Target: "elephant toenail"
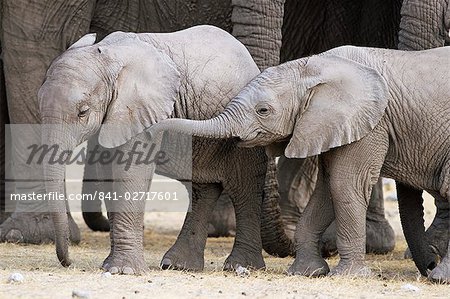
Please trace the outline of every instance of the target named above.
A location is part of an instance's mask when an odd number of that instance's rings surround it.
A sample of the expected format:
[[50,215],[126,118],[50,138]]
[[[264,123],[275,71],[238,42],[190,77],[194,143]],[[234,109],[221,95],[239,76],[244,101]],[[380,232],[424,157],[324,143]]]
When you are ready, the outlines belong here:
[[15,229],[11,229],[6,235],[6,240],[11,243],[18,243],[23,242],[24,237],[23,236],[23,235],[19,230]]
[[109,272],[114,275],[114,274],[118,274],[119,272],[119,271],[118,267],[111,267],[108,272]]
[[170,268],[172,264],[171,260],[168,258],[164,258],[161,263],[160,267],[164,270],[166,270]]
[[130,267],[124,267],[122,273],[126,275],[132,275],[134,274],[134,270]]

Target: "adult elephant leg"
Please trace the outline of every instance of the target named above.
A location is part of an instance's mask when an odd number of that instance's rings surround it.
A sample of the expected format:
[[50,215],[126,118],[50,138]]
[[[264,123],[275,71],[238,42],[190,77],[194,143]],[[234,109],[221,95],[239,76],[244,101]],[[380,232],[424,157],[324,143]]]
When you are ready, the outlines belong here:
[[428,228],[425,233],[425,237],[429,245],[433,247],[438,255],[442,257],[447,254],[447,245],[449,240],[450,212],[450,204],[438,194],[434,195],[436,207],[437,208],[435,217],[432,223]]
[[232,34],[249,49],[250,53],[261,70],[279,64],[280,51],[281,45],[281,29],[283,21],[284,6],[285,0],[232,0],[233,9],[232,18],[233,29]]
[[324,171],[321,159],[319,158],[319,164],[316,187],[298,223],[295,235],[296,247],[296,257],[294,263],[289,267],[288,274],[311,276],[318,276],[325,275],[329,272],[329,268],[326,262],[320,254],[319,241],[323,233],[334,219],[333,205],[331,201],[331,195],[329,187],[329,176]]
[[385,217],[382,180],[381,177],[373,187],[366,216],[366,253],[385,254],[393,250],[395,246],[395,234],[393,229],[390,225]]
[[[6,184],[5,180],[6,164],[5,153],[6,155],[6,146],[5,142],[6,136],[6,129],[5,125],[9,123],[9,119],[6,98],[5,84],[4,80],[3,69],[3,63],[1,58],[0,59],[0,107],[2,107],[0,114],[0,225],[11,214],[6,211]],[[0,44],[0,57],[1,57],[1,43]]]
[[[439,264],[438,263],[437,267],[432,270],[428,277],[430,280],[435,281],[441,283],[450,283],[450,259],[449,255],[450,249],[450,241],[449,241],[446,254]],[[446,197],[446,202],[450,204],[450,192],[447,188]],[[443,179],[448,183],[449,181],[449,177]]]
[[[3,13],[2,24],[2,45],[6,90],[10,120],[12,124],[39,124],[40,120],[38,111],[37,92],[44,79],[46,71],[52,60],[79,38],[87,32],[95,1],[81,1],[73,3],[62,0],[45,1],[37,0],[4,0],[2,4]],[[46,205],[32,202],[19,202],[15,211],[0,227],[0,240],[17,242],[36,243],[51,242],[54,236],[54,227]],[[34,193],[45,194],[45,187],[42,181],[43,169],[29,167],[26,163],[28,154],[22,149],[14,148],[14,174],[23,174],[36,179],[32,182],[16,182],[15,193],[24,194]],[[70,236],[73,242],[80,242],[75,238],[80,235],[74,221],[70,218],[71,227],[75,229],[75,235]],[[31,20],[26,22],[22,20]]]
[[193,270],[202,270],[204,267],[204,252],[208,231],[208,225],[207,221],[223,189],[220,184],[201,184],[193,183],[192,188],[192,203],[191,210],[187,214],[183,226],[175,243],[165,254],[161,262],[162,269]]
[[[274,158],[269,157],[264,189],[261,220],[261,234],[263,249],[268,253],[275,256],[284,257],[290,255],[295,256],[294,243],[294,238],[293,233],[300,215],[296,204],[288,200],[288,191],[285,192],[286,180],[285,176],[295,172],[285,171],[284,167],[291,164],[284,165],[281,157],[277,165],[282,167],[281,172],[277,172],[277,166]],[[280,184],[277,182],[281,179]]]
[[87,142],[86,160],[89,163],[85,163],[84,170],[82,190],[82,193],[91,195],[92,200],[83,200],[81,204],[83,218],[87,226],[94,231],[102,231],[106,232],[110,229],[108,220],[103,215],[101,206],[103,202],[94,197],[95,193],[103,192],[105,195],[112,191],[111,177],[108,175],[110,166],[99,162],[95,163],[91,163],[91,158],[95,153],[98,148],[100,151],[107,150],[99,146],[96,135]]
[[224,192],[219,198],[214,209],[213,210],[208,222],[208,237],[226,237],[235,236],[236,230],[236,222],[234,208],[231,200],[229,196]]
[[242,148],[235,151],[231,158],[233,162],[227,163],[241,166],[231,170],[223,183],[225,191],[229,193],[233,203],[236,215],[236,236],[232,251],[226,260],[224,266],[224,270],[233,270],[240,266],[258,269],[264,268],[265,264],[262,255],[261,226],[261,211],[264,182],[267,169],[267,161],[263,149],[259,148],[247,149]]

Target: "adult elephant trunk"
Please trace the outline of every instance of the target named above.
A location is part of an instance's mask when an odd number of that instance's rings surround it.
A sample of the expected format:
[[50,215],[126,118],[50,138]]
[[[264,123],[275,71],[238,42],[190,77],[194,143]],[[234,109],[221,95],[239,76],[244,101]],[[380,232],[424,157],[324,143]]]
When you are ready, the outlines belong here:
[[250,53],[258,66],[261,70],[279,64],[279,60],[281,45],[281,31],[283,20],[284,6],[285,0],[232,0],[233,9],[232,16],[233,29],[232,34],[247,47]]
[[274,159],[269,157],[264,190],[261,219],[261,234],[263,249],[269,254],[280,257],[295,256],[295,250],[293,241],[288,236],[285,231],[285,224],[281,216],[280,201],[280,197],[276,172],[276,164]]
[[435,250],[426,243],[423,215],[424,217],[422,206],[423,202],[422,195],[423,190],[418,190],[396,181],[400,217],[403,231],[412,255],[414,261],[421,274],[425,276],[428,275],[427,270],[431,270],[437,266],[437,256]]
[[[44,125],[42,136],[42,145],[44,150],[48,149],[47,153],[44,157],[44,167],[43,165],[46,194],[56,197],[59,200],[50,200],[48,202],[48,208],[52,215],[55,231],[55,243],[57,256],[60,262],[64,267],[68,267],[71,263],[68,251],[70,232],[67,211],[68,213],[66,200],[60,200],[59,196],[65,195],[65,167],[64,158],[77,144],[69,138],[70,134],[64,133],[62,128],[58,125],[53,124],[49,126]],[[43,117],[43,124],[49,124]]]
[[450,41],[448,35],[448,28],[450,27],[449,2],[446,0],[405,0],[402,6],[398,48],[401,50],[421,50],[445,46]]

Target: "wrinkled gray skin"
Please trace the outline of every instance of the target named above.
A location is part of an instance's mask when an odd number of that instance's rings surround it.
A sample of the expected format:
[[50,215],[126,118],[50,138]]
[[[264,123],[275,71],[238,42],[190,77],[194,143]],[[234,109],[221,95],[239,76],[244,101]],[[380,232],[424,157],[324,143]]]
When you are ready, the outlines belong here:
[[[317,159],[291,159],[281,156],[278,161],[278,176],[281,213],[287,236],[293,241],[297,223],[311,197],[316,186],[318,163]],[[393,250],[395,246],[395,233],[385,218],[384,213],[384,209],[383,194],[375,187],[382,184],[380,180],[373,189],[371,194],[366,217],[366,253],[385,254]],[[320,249],[322,257],[328,257],[337,253],[336,236],[336,227],[334,221],[327,229],[322,236],[320,240]]]
[[[139,32],[164,32],[180,30],[198,24],[211,24],[231,32],[247,45],[258,66],[262,68],[278,64],[283,10],[284,1],[279,0],[245,1],[236,0],[224,1],[199,0],[194,3],[185,1],[171,0],[141,0],[123,1],[85,0],[81,1],[45,0],[6,0],[1,2],[0,9],[2,14],[0,28],[0,42],[2,46],[6,86],[11,123],[25,123],[34,124],[40,122],[36,95],[51,61],[87,32],[96,32],[99,40],[109,33],[117,30]],[[15,242],[36,243],[51,242],[54,238],[54,227],[48,213],[43,216],[38,207],[27,205],[25,210],[36,210],[36,213],[14,213],[12,217],[0,226],[0,239]],[[97,230],[109,230],[108,224],[100,212],[84,215],[88,225]],[[28,186],[16,186],[16,191],[20,193],[34,192],[43,193],[45,187],[41,184],[30,189]],[[71,241],[79,242],[79,231],[75,223],[71,220]],[[86,210],[99,210],[99,203],[94,201],[94,206],[83,207]],[[84,184],[82,192],[91,193],[93,186]],[[19,154],[15,165],[22,165],[24,158]],[[86,167],[86,173],[93,174],[97,169]],[[1,139],[1,153],[3,156],[4,139]],[[4,162],[2,158],[0,168],[4,170]],[[41,177],[43,173],[36,173],[34,177]],[[1,107],[6,106],[2,97]],[[30,171],[19,167],[18,171]],[[25,23],[21,20],[34,20]],[[8,121],[2,119],[2,125]],[[0,199],[4,202],[2,193]]]
[[[447,252],[447,246],[449,239],[449,204],[438,194],[433,194],[436,200],[437,214],[434,220],[426,232],[424,232],[423,223],[423,211],[418,207],[414,205],[422,206],[422,190],[417,190],[410,186],[405,184],[397,184],[397,191],[400,207],[406,210],[401,220],[407,242],[413,254],[408,249],[405,254],[405,257],[414,257],[414,261],[423,275],[427,275],[427,269],[432,268],[435,263],[436,255],[443,257]],[[399,40],[398,48],[402,50],[414,51],[428,49],[450,45],[450,40],[448,34],[450,26],[450,17],[449,2],[446,0],[428,0],[422,1],[412,0],[408,0],[403,3],[401,13],[402,17],[400,25]]]
[[[198,136],[219,138],[240,137],[240,146],[247,147],[269,145],[270,152],[279,154],[284,153],[289,158],[304,158],[319,155],[319,168],[316,189],[297,226],[296,235],[296,257],[289,273],[311,276],[323,275],[329,272],[328,265],[319,253],[319,240],[326,228],[336,218],[337,247],[340,255],[339,264],[329,274],[367,276],[371,270],[365,265],[365,217],[372,187],[381,175],[440,196],[450,202],[450,164],[449,147],[450,117],[447,112],[450,108],[450,87],[447,82],[450,48],[441,48],[417,52],[410,52],[345,46],[328,51],[320,55],[296,60],[266,70],[251,82],[232,100],[223,113],[215,118],[203,121],[181,120],[166,120],[155,125],[154,132],[168,128]],[[450,260],[447,254],[428,276],[431,280],[449,282],[450,278]]]
[[[259,71],[246,48],[228,33],[212,26],[198,26],[186,30],[164,34],[113,33],[94,45],[95,38],[88,34],[72,46],[51,64],[38,96],[41,116],[43,124],[61,124],[43,131],[42,143],[49,145],[58,144],[61,151],[71,150],[97,133],[99,144],[104,147],[118,149],[127,152],[136,140],[151,142],[146,134],[141,134],[147,127],[171,116],[195,119],[203,119],[216,116],[225,106]],[[210,140],[196,137],[192,142],[192,212],[187,215],[183,228],[175,244],[165,255],[161,264],[163,268],[170,268],[200,270],[204,266],[203,253],[207,236],[207,222],[216,201],[222,191],[227,191],[235,205],[237,228],[235,242],[232,252],[225,262],[224,268],[233,269],[240,265],[245,267],[264,268],[260,235],[260,213],[267,162],[263,148],[238,148],[236,140]],[[111,252],[103,264],[103,268],[111,273],[138,274],[148,269],[143,258],[143,202],[129,201],[119,201],[107,207],[111,230]],[[154,170],[154,165],[135,164],[128,170],[122,165],[113,163],[111,178],[124,180],[114,181],[112,190],[118,194],[148,190]],[[60,213],[54,215],[57,252],[59,259],[64,266],[70,265],[67,248],[68,226],[64,202],[51,202],[51,207]],[[47,192],[64,192],[64,165],[53,164],[44,166],[44,174]]]

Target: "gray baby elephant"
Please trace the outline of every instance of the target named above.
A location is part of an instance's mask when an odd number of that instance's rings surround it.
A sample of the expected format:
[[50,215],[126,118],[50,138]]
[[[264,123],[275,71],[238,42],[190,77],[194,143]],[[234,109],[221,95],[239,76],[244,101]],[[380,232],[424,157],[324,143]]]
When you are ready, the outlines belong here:
[[[320,55],[295,60],[266,70],[252,81],[232,100],[223,113],[212,119],[203,121],[169,120],[158,124],[155,129],[169,128],[192,133],[197,136],[240,137],[240,146],[247,147],[269,145],[271,152],[277,152],[281,149],[287,157],[302,158],[320,155],[318,182],[321,187],[316,189],[297,226],[296,235],[296,260],[289,270],[292,274],[312,275],[323,275],[329,272],[328,265],[319,254],[318,243],[320,235],[336,217],[337,243],[340,259],[338,266],[330,274],[347,274],[364,275],[369,273],[364,261],[365,245],[365,217],[371,189],[380,176],[393,178],[404,185],[429,191],[438,200],[450,201],[450,85],[448,81],[450,47],[414,52],[344,46],[327,51]],[[414,201],[399,197],[400,211],[405,234],[415,261],[422,274],[426,275],[428,269],[433,269],[429,275],[430,280],[450,281],[450,261],[448,253],[437,267],[434,254],[424,242],[423,218],[417,212],[422,206],[409,207]]]
[[[43,130],[42,143],[49,145],[58,144],[61,151],[71,150],[80,143],[97,134],[100,145],[107,148],[114,148],[126,153],[133,149],[134,141],[147,142],[148,134],[140,134],[148,127],[157,122],[173,116],[194,119],[206,119],[218,115],[233,97],[253,78],[259,74],[259,70],[246,48],[226,31],[210,26],[198,26],[183,31],[161,34],[140,34],[117,32],[94,44],[95,36],[86,35],[53,62],[39,91],[39,104],[43,124],[57,124],[56,129]],[[175,244],[165,255],[161,267],[200,270],[204,265],[203,252],[208,232],[207,222],[217,199],[222,191],[227,191],[235,206],[237,227],[235,243],[232,251],[225,263],[225,268],[233,268],[238,265],[264,268],[260,230],[260,214],[267,159],[263,148],[239,148],[236,140],[205,139],[196,137],[192,139],[192,192],[192,212],[188,213],[182,230]],[[143,254],[143,201],[120,201],[112,212],[107,205],[111,231],[111,251],[102,267],[112,273],[137,274],[147,269]],[[136,165],[128,168],[124,165],[115,165],[103,171],[123,181],[114,181],[112,189],[119,195],[147,191],[155,169],[154,165]],[[51,202],[50,207],[54,213],[57,255],[62,264],[66,266],[70,264],[68,253],[68,227],[65,202]],[[48,164],[45,168],[46,191],[64,194],[64,165]]]

